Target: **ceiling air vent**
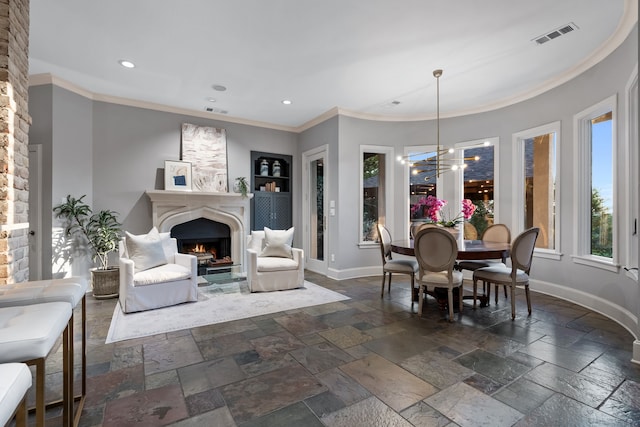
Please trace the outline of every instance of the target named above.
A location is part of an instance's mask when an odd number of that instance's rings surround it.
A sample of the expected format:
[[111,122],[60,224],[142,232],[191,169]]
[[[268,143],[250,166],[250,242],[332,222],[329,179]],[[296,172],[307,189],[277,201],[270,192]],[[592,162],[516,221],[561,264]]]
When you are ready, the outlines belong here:
[[228,111],[222,109],[210,107],[206,106],[208,107],[205,107],[205,111],[213,113],[222,114],[228,114]]
[[561,36],[580,28],[572,22],[562,26],[547,33],[537,37],[533,39],[538,45],[540,45]]

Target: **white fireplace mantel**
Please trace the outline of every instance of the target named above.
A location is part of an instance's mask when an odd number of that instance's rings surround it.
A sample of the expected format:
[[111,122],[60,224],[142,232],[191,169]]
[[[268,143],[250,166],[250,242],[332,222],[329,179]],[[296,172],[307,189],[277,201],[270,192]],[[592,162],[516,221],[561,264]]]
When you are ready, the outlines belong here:
[[248,194],[246,198],[237,193],[185,192],[181,191],[149,190],[145,193],[150,199],[152,207],[152,217],[153,225],[161,232],[169,232],[173,226],[200,218],[204,218],[223,223],[230,227],[231,235],[231,256],[234,261],[240,260],[243,273],[246,269],[245,255],[245,237],[250,231],[250,212],[249,201],[253,194]]

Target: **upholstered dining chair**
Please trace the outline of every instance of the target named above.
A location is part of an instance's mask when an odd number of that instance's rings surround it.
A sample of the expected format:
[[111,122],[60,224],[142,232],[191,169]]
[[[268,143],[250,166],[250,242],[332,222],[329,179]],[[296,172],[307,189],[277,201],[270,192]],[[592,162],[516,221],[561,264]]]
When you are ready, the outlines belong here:
[[381,299],[384,295],[384,291],[387,272],[389,276],[388,287],[388,292],[390,292],[391,282],[393,273],[409,274],[411,278],[411,292],[413,296],[415,281],[415,276],[418,272],[418,262],[414,259],[392,259],[391,244],[392,239],[390,233],[386,227],[380,224],[377,224],[379,239],[378,238],[381,251],[383,268],[383,275],[381,293]]
[[[497,223],[499,224],[493,224],[486,228],[481,237],[482,242],[511,243],[511,234],[509,228],[504,224]],[[485,267],[499,265],[499,264],[506,265],[506,259],[499,260],[495,259],[486,259],[484,260],[462,260],[457,263],[456,268],[460,270],[464,270],[475,271],[476,269]],[[487,291],[487,301],[490,301],[491,290],[490,287]],[[504,287],[505,299],[507,296],[506,287]],[[497,301],[497,284],[496,286],[495,296]],[[486,283],[483,283],[483,291],[485,291]]]
[[517,285],[524,286],[529,315],[531,315],[531,307],[529,285],[529,277],[535,245],[539,232],[539,228],[533,227],[524,231],[516,237],[511,248],[511,268],[502,263],[493,266],[483,267],[475,270],[473,274],[473,305],[476,306],[477,290],[477,281],[481,280],[490,284],[503,285],[508,286],[512,289],[510,293],[511,299],[512,321],[515,319],[515,288]]
[[440,227],[436,224],[427,222],[426,223],[422,223],[412,224],[410,230],[410,235],[412,239],[415,239],[415,237],[419,231],[425,228],[436,227]]
[[458,252],[457,241],[451,233],[439,227],[433,228],[424,228],[417,233],[414,243],[414,249],[419,268],[419,276],[418,280],[419,290],[419,303],[418,312],[421,317],[425,292],[437,288],[444,288],[448,290],[449,322],[453,321],[454,312],[453,307],[453,288],[459,288],[459,312],[462,313],[463,299],[463,273],[454,269],[454,267]]

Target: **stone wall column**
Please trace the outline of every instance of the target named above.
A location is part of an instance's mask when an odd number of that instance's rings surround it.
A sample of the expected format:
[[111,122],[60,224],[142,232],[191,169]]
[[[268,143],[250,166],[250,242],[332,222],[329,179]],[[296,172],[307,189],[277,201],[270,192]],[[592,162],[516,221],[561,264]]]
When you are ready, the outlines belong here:
[[28,113],[28,56],[29,34],[29,0],[0,0],[0,285],[25,281],[29,278],[28,258],[29,248],[28,233],[29,229],[28,216],[28,133],[31,119]]

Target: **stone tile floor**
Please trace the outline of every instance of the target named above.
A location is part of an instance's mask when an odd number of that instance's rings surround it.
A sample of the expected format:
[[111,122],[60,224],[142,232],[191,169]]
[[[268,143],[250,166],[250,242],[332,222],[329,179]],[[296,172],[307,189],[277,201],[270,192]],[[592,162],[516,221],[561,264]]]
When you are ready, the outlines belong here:
[[[79,425],[84,426],[235,426],[239,427],[326,426],[545,426],[640,425],[640,366],[630,363],[633,338],[624,328],[602,316],[571,303],[532,292],[533,314],[528,318],[523,291],[517,294],[517,318],[511,322],[509,301],[501,294],[498,304],[473,310],[469,301],[451,324],[433,299],[429,299],[421,319],[416,315],[417,303],[411,305],[408,279],[395,276],[391,292],[380,299],[380,277],[335,281],[307,271],[307,280],[348,295],[351,300],[104,345],[116,300],[98,300],[88,297],[88,395]],[[47,360],[49,394],[60,388],[59,353]],[[60,425],[59,409],[48,410],[48,425]]]

